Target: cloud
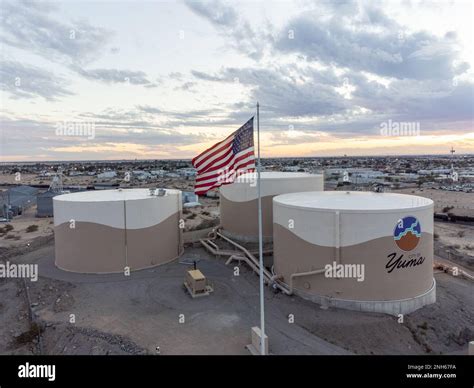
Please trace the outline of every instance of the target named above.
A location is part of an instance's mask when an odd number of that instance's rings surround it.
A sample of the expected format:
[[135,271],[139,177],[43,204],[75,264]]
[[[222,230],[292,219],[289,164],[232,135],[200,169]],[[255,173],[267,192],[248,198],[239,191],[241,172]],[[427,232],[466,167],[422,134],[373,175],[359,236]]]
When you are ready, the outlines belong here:
[[208,81],[225,82],[231,82],[241,84],[250,88],[250,100],[254,102],[261,101],[262,109],[277,116],[309,116],[328,115],[344,112],[349,106],[335,89],[342,82],[331,70],[318,72],[311,70],[303,70],[289,64],[289,66],[281,66],[275,69],[245,68],[227,68],[217,75],[210,75],[195,71],[193,75],[197,78]]
[[53,119],[30,119],[22,117],[11,118],[3,114],[0,118],[0,126],[2,130],[2,140],[0,144],[0,150],[3,157],[20,154],[29,155],[49,153],[51,155],[56,155],[55,150],[60,149],[63,156],[68,153],[67,149],[76,150],[77,153],[81,153],[81,157],[89,152],[110,145],[110,149],[120,149],[121,145],[145,149],[152,147],[161,147],[162,150],[168,148],[170,150],[177,147],[199,143],[207,138],[197,135],[183,134],[176,131],[172,131],[145,120],[141,122],[137,121],[123,122],[120,115],[116,114],[117,121],[106,121],[91,114],[86,114],[66,121],[70,123],[77,122],[94,123],[95,133],[94,139],[89,139],[85,136],[57,136],[56,127],[60,122]]
[[231,7],[227,5],[220,1],[213,0],[211,1],[185,1],[186,4],[191,10],[207,19],[214,24],[220,26],[227,27],[236,25],[239,20],[238,13]]
[[113,32],[106,29],[94,26],[84,21],[67,22],[63,20],[58,21],[55,13],[58,9],[55,4],[24,1],[14,2],[4,1],[2,6],[0,42],[8,45],[34,53],[46,59],[66,66],[73,71],[87,79],[107,83],[129,83],[135,85],[141,85],[147,88],[157,87],[156,83],[150,81],[145,73],[141,71],[110,69],[85,69],[85,65],[98,60],[105,51],[116,53],[120,50],[116,47],[106,50]]
[[[6,105],[16,113],[2,120],[3,153],[9,155],[28,155],[31,148],[38,155],[48,154],[58,158],[75,152],[107,156],[123,152],[129,147],[138,156],[157,150],[172,149],[173,157],[183,155],[179,150],[182,145],[191,150],[193,144],[213,141],[246,121],[255,111],[256,101],[261,103],[261,127],[279,147],[339,139],[364,139],[379,133],[381,123],[389,120],[396,121],[419,122],[423,134],[461,134],[472,130],[473,84],[465,74],[470,66],[458,60],[463,29],[456,31],[417,31],[415,25],[405,30],[402,18],[396,19],[375,2],[354,1],[296,2],[290,16],[282,15],[280,9],[275,10],[277,24],[254,23],[244,18],[240,5],[218,1],[186,1],[186,6],[194,13],[186,20],[197,35],[208,32],[208,23],[224,41],[224,48],[221,39],[203,39],[203,53],[220,51],[218,55],[171,67],[164,64],[162,78],[152,77],[143,71],[130,69],[119,62],[130,48],[128,43],[111,41],[123,36],[80,20],[68,20],[68,5],[31,2],[2,2],[0,44],[16,48],[5,50],[7,59],[0,68],[0,88],[14,99],[43,99],[55,101],[73,94],[67,75],[81,87],[85,79],[108,85],[127,83],[148,88],[163,86],[163,93],[144,93],[138,105],[127,109],[127,100],[114,99],[118,105],[98,112],[79,112],[80,104],[70,108],[51,105],[38,120],[31,119],[22,102],[12,101]],[[53,135],[56,114],[96,123],[96,139],[64,138]],[[46,62],[42,59],[55,63],[54,69],[64,69],[64,74],[54,74],[37,66]],[[189,94],[202,91],[203,99],[194,98]],[[197,54],[191,50],[188,58],[195,59]],[[147,30],[149,26],[143,26],[137,35]],[[234,52],[220,54],[228,47]],[[207,133],[190,136],[198,130]],[[294,31],[294,39],[290,39],[289,30]]]
[[180,90],[191,92],[195,93],[194,87],[197,85],[196,83],[191,81],[187,81],[180,85],[177,89]]
[[338,0],[336,1],[329,1],[317,2],[316,5],[321,7],[331,12],[336,13],[341,16],[350,16],[357,15],[359,11],[359,6],[357,0]]
[[410,80],[406,79],[393,81],[388,88],[355,73],[351,73],[347,78],[356,85],[353,94],[353,102],[370,110],[374,114],[384,114],[400,120],[457,121],[465,121],[472,120],[473,116],[474,84],[468,81],[461,81],[457,82],[434,80]]
[[2,1],[2,12],[1,21],[2,31],[0,35],[0,42],[11,46],[30,51],[47,59],[67,63],[83,64],[95,60],[101,53],[102,49],[112,35],[109,30],[93,26],[84,21],[68,22],[57,20],[53,15],[57,8],[50,3],[22,1],[14,2]]
[[266,42],[262,33],[258,34],[254,31],[249,23],[241,17],[235,9],[227,3],[218,0],[202,1],[185,0],[185,4],[196,14],[210,22],[229,43],[230,46],[238,51],[245,53],[249,57],[256,60],[261,58],[263,54],[263,47]]
[[196,123],[197,119],[200,122],[205,122],[208,126],[210,117],[215,117],[216,114],[221,114],[226,112],[222,109],[218,108],[214,108],[195,110],[188,110],[176,111],[164,110],[160,108],[152,106],[146,105],[138,105],[136,108],[138,112],[147,114],[153,116],[157,115],[163,117],[166,121],[166,126],[170,127],[180,125],[186,123],[192,126],[192,123]]
[[348,108],[348,104],[336,91],[334,87],[335,83],[327,82],[329,80],[314,74],[306,80],[304,76],[300,80],[291,74],[288,68],[281,67],[275,70],[265,69],[227,69],[225,73],[231,79],[237,78],[239,83],[256,87],[251,89],[251,94],[253,101],[260,101],[264,110],[276,115],[283,116],[308,116],[329,115],[343,112]]
[[[372,134],[378,130],[381,122],[389,119],[403,121],[420,121],[427,132],[435,132],[439,130],[464,131],[472,127],[472,117],[473,83],[460,76],[469,70],[469,64],[458,61],[457,34],[451,31],[440,37],[425,31],[406,32],[404,27],[374,3],[359,3],[355,1],[314,3],[313,10],[302,12],[291,20],[276,36],[270,61],[239,68],[224,68],[217,72],[211,73],[195,69],[190,72],[198,80],[206,82],[233,83],[237,82],[245,87],[247,97],[240,109],[249,109],[257,101],[261,103],[262,116],[273,130],[285,130],[289,123],[297,122],[302,131],[325,131],[337,134]],[[229,16],[224,18],[226,24],[233,18]],[[294,39],[290,38],[290,31],[294,32]],[[345,87],[349,92],[341,93]]]
[[380,8],[361,9],[361,14],[352,20],[346,17],[342,18],[336,13],[325,19],[320,17],[314,12],[300,15],[292,19],[280,32],[273,47],[282,54],[296,53],[303,56],[309,61],[318,61],[324,64],[360,71],[364,71],[387,77],[418,79],[448,79],[460,74],[468,69],[467,62],[457,66],[453,64],[459,53],[452,34],[442,37],[438,37],[425,31],[405,32],[403,26],[387,16]]
[[192,70],[191,73],[194,77],[200,79],[200,80],[211,81],[219,81],[223,80],[222,78],[212,75],[210,75],[206,73],[200,71]]
[[74,94],[66,88],[67,82],[64,78],[34,66],[27,66],[15,61],[2,61],[0,64],[0,86],[1,90],[5,91],[15,98],[32,98],[41,97],[49,101],[54,101],[60,98]]
[[[98,113],[94,112],[88,112],[82,113],[77,117],[82,120],[91,121],[95,122],[97,126],[103,129],[108,129],[125,130],[140,133],[151,131],[159,130],[169,134],[178,133],[181,129],[188,128],[214,128],[225,131],[227,129],[221,127],[242,125],[250,117],[249,112],[241,111],[234,113],[226,108],[222,107],[214,107],[207,109],[172,111],[155,106],[143,105],[137,105],[133,109],[127,110],[108,109]],[[184,142],[187,144],[192,144],[208,140],[207,134],[202,134],[197,137],[193,135],[189,135],[189,139]],[[147,136],[144,134],[139,136]]]
[[[369,79],[367,75],[357,71],[348,71],[338,76],[332,69],[320,70],[305,64],[282,66],[264,69],[254,68],[226,68],[215,74],[193,71],[194,77],[207,82],[233,83],[237,82],[249,89],[249,98],[233,107],[227,107],[232,112],[247,112],[254,108],[255,101],[260,101],[262,121],[270,131],[287,131],[289,124],[302,131],[323,131],[339,135],[354,135],[373,134],[379,132],[380,123],[389,119],[396,121],[419,121],[425,133],[441,130],[450,130],[465,131],[472,127],[472,116],[473,84],[466,81],[460,81],[455,87],[452,81],[395,79],[387,86]],[[352,87],[351,98],[347,98],[337,91],[343,86],[345,81]]]
[[145,73],[141,71],[124,70],[112,69],[91,69],[87,70],[79,67],[73,67],[72,69],[87,79],[101,82],[110,84],[117,83],[128,83],[134,85],[142,85],[149,88],[152,87],[157,87],[157,84],[150,81]]

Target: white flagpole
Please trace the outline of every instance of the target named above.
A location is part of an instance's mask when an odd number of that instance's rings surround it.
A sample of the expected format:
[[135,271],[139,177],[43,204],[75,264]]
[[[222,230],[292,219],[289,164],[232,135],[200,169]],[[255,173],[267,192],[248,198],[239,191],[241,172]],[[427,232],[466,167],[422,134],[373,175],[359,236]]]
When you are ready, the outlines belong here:
[[260,291],[260,329],[261,333],[260,346],[260,354],[265,356],[265,331],[264,308],[264,289],[263,256],[262,216],[261,203],[261,182],[260,178],[261,170],[260,147],[260,139],[259,116],[259,104],[257,101],[257,129],[258,151],[257,158],[258,156],[257,167],[258,207],[258,218],[259,240],[259,269]]

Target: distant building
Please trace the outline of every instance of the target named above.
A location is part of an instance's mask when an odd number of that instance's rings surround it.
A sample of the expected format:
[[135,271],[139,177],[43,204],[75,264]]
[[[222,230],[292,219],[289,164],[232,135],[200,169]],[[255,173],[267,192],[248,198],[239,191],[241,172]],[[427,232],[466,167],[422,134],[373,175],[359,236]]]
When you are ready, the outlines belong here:
[[354,183],[363,184],[376,182],[381,183],[387,175],[384,172],[370,169],[362,168],[330,168],[325,170],[325,175],[328,177],[336,177],[341,179],[342,181],[346,174],[350,182]]
[[195,177],[197,173],[196,169],[192,168],[182,168],[177,171],[177,172],[179,175],[187,178],[191,177]]
[[150,173],[151,175],[159,177],[163,177],[166,173],[166,171],[164,170],[151,170]]
[[68,175],[71,177],[76,176],[80,176],[84,175],[84,173],[80,171],[69,171]]
[[187,208],[187,207],[191,207],[200,206],[199,199],[198,195],[197,195],[193,192],[187,192],[183,191],[182,194],[182,198],[183,206]]
[[285,172],[306,172],[307,169],[301,167],[297,165],[298,166],[286,166],[282,168],[282,171]]
[[7,190],[3,192],[0,198],[0,216],[9,218],[21,214],[26,209],[36,204],[36,196],[38,192],[38,189],[30,186],[17,186]]
[[146,180],[152,178],[152,174],[148,173],[150,172],[140,170],[136,170],[131,172],[136,179],[141,180]]
[[114,171],[105,171],[105,172],[98,174],[97,177],[99,179],[111,179],[116,177],[117,175],[118,174]]
[[61,193],[54,192],[49,190],[43,193],[39,193],[36,198],[37,204],[37,208],[36,217],[52,217],[53,215],[53,197],[60,194]]
[[[50,189],[42,193],[39,193],[36,198],[37,202],[37,208],[36,217],[54,217],[53,210],[53,198],[58,195],[67,194],[72,192],[87,191],[83,189],[85,188],[71,186],[66,190],[58,191],[54,191]],[[105,184],[107,188],[111,188],[110,184]]]
[[447,175],[451,174],[451,169],[439,169],[423,170],[424,169],[418,171],[419,176],[420,175]]
[[205,195],[206,197],[211,198],[219,198],[219,191],[217,190],[209,190]]

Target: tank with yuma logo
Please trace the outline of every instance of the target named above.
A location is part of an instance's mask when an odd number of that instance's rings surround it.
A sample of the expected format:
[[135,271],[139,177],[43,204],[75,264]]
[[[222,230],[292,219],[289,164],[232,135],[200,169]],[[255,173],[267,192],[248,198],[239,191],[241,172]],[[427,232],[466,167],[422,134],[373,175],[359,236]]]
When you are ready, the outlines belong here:
[[274,272],[298,294],[314,301],[348,309],[389,313],[394,315],[411,312],[427,304],[435,302],[435,282],[433,276],[433,200],[421,197],[394,193],[350,192],[335,191],[284,194],[273,198]]

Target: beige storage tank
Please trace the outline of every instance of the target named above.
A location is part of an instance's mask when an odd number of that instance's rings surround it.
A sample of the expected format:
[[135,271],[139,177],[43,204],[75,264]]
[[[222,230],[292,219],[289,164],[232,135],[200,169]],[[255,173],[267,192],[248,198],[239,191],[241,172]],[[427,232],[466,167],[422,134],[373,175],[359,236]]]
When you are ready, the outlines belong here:
[[389,313],[394,315],[408,313],[436,300],[433,272],[433,201],[422,197],[390,193],[352,192],[333,191],[284,194],[273,198],[274,272],[298,294],[303,297],[326,305],[357,310]]
[[[242,174],[231,184],[220,186],[220,222],[223,234],[240,241],[258,242],[258,215],[257,172]],[[271,241],[273,233],[272,206],[272,200],[275,195],[286,193],[310,191],[324,191],[324,175],[292,172],[261,172],[262,221],[264,241]]]
[[56,196],[53,200],[55,237],[55,265],[64,270],[83,273],[103,273],[124,272],[126,267],[133,271],[169,262],[178,257],[183,252],[182,237],[182,230],[178,227],[182,209],[181,194],[180,190],[156,189],[119,189],[111,190],[81,192]]

